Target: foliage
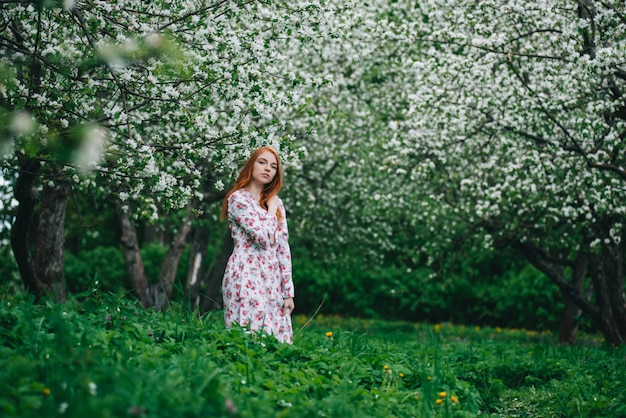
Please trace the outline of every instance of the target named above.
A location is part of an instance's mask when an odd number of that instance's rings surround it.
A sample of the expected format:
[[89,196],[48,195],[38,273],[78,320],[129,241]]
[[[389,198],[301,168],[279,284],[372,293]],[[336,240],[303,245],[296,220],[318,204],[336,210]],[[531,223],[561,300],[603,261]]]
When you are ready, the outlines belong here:
[[[2,3],[2,22],[9,29],[0,35],[0,113],[3,167],[19,172],[21,159],[30,158],[45,161],[46,166],[62,173],[82,192],[114,198],[126,205],[140,207],[135,215],[155,219],[160,208],[179,208],[201,194],[201,179],[222,173],[225,178],[238,168],[238,162],[260,144],[271,144],[289,155],[291,138],[286,128],[308,105],[302,89],[327,83],[323,76],[293,67],[291,63],[301,48],[311,48],[317,39],[336,36],[340,28],[321,19],[336,12],[336,8],[317,1],[291,2],[186,2],[122,0],[110,1],[91,0],[87,1],[24,2]],[[309,120],[318,119],[316,115],[306,115]]]
[[16,264],[10,246],[0,246],[0,281],[4,287],[9,283],[13,285],[17,284],[19,281],[19,273],[18,268]]
[[294,275],[297,291],[297,305],[300,312],[312,313],[321,305],[320,312],[345,316],[436,322],[450,321],[455,323],[524,328],[538,330],[558,330],[562,306],[562,300],[557,288],[542,274],[511,252],[473,251],[471,260],[465,259],[466,253],[449,257],[445,265],[440,265],[441,273],[435,275],[433,269],[428,267],[409,267],[399,261],[393,260],[387,263],[370,263],[357,251],[347,251],[338,259],[329,259],[311,257],[296,246],[293,253]]
[[70,252],[65,252],[65,276],[68,288],[73,293],[81,293],[85,291],[93,290],[114,291],[128,287],[126,269],[121,249],[117,247],[96,247],[91,250],[84,250],[75,255]]
[[[150,242],[141,249],[142,258],[147,277],[149,282],[157,282],[160,277],[160,272],[162,261],[168,249],[168,248],[153,242]],[[189,252],[187,249],[183,254],[179,263],[177,273],[177,279],[185,279],[188,265],[189,256]]]
[[[102,291],[122,291],[129,288],[126,268],[122,252],[119,246],[111,247],[102,246],[83,250],[75,254],[66,251],[66,263],[65,274],[69,289],[75,293],[82,293],[95,287]],[[168,249],[155,242],[150,242],[141,249],[142,259],[148,281],[153,283],[159,280],[162,261],[164,256]],[[178,267],[177,278],[185,280],[188,262],[189,251],[185,251],[182,256]]]
[[[356,241],[364,254],[383,257],[382,251],[405,250],[405,266],[444,263],[449,253],[469,250],[458,241],[468,240],[488,248],[514,247],[573,297],[598,322],[612,314],[598,314],[602,306],[610,306],[620,319],[602,326],[606,330],[624,322],[623,298],[617,297],[614,303],[600,289],[611,288],[610,295],[622,295],[624,283],[622,273],[603,275],[597,271],[622,271],[621,243],[624,232],[625,119],[625,5],[619,1],[541,1],[520,3],[515,1],[460,1],[454,3],[436,0],[419,2],[380,0],[354,9],[365,24],[353,27],[348,37],[320,46],[320,59],[312,63],[336,70],[333,86],[317,90],[313,106],[321,113],[335,112],[336,117],[323,126],[300,167],[304,176],[295,180],[292,206],[302,217],[295,226],[296,233],[311,233],[311,252],[325,251],[332,258]],[[344,59],[332,52],[339,50],[362,52],[358,60]],[[590,281],[594,279],[595,305],[582,296]],[[581,275],[583,284],[573,283],[575,264],[589,266]],[[608,332],[606,336],[616,344],[624,338]],[[472,245],[465,257],[473,257],[478,250]],[[414,240],[397,239],[404,234],[415,236]]]
[[209,415],[219,417],[331,416],[335,417],[420,416],[445,416],[464,417],[521,414],[537,416],[592,416],[598,414],[624,414],[626,367],[623,349],[597,347],[595,339],[580,347],[552,346],[552,336],[516,330],[484,329],[447,325],[424,325],[399,322],[344,320],[334,317],[319,317],[304,327],[306,317],[296,317],[297,332],[294,345],[284,345],[267,336],[250,334],[241,329],[225,330],[219,313],[200,318],[176,304],[164,314],[145,310],[121,294],[96,294],[80,303],[35,305],[23,296],[4,292],[0,304],[0,383],[0,408],[6,416],[141,416],[150,417]]
[[[623,155],[625,119],[620,115],[624,99],[616,93],[625,86],[619,65],[623,63],[626,28],[621,20],[624,7],[623,2],[557,2],[527,2],[522,5],[512,2],[463,2],[452,7],[436,1],[422,3],[420,9],[428,23],[419,33],[408,35],[407,41],[424,44],[424,55],[411,66],[417,88],[412,92],[403,124],[407,135],[398,135],[404,146],[416,149],[424,159],[413,161],[412,179],[417,182],[425,181],[425,189],[448,211],[473,223],[494,226],[492,231],[485,231],[488,241],[515,236],[519,241],[536,243],[540,248],[576,248],[581,229],[595,228],[605,216],[611,217],[610,236],[619,243],[624,209],[618,202],[623,201]],[[449,230],[449,225],[440,223],[441,232]],[[404,157],[398,157],[397,163],[408,162]],[[604,86],[614,82],[615,91]]]

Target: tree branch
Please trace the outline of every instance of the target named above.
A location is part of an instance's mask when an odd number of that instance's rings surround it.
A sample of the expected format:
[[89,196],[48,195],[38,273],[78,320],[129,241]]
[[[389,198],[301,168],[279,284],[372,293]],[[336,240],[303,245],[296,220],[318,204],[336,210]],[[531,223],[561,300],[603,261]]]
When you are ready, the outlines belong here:
[[[95,53],[98,51],[96,46],[87,27],[86,23],[82,14],[78,8],[72,8],[71,15],[75,17],[79,24],[89,44]],[[115,83],[120,90],[124,107],[126,114],[128,114],[127,104],[125,96],[126,88],[119,78],[115,73],[113,69],[108,62],[105,61],[105,65],[108,71],[111,75]],[[127,129],[128,138],[132,137],[130,122],[128,122]]]
[[584,294],[580,294],[574,286],[566,280],[562,269],[555,266],[553,261],[548,258],[545,253],[527,244],[523,243],[517,240],[511,242],[512,247],[518,250],[536,267],[550,278],[561,290],[567,296],[582,310],[587,313],[595,319],[599,319],[599,311],[597,307],[593,305],[586,299]]

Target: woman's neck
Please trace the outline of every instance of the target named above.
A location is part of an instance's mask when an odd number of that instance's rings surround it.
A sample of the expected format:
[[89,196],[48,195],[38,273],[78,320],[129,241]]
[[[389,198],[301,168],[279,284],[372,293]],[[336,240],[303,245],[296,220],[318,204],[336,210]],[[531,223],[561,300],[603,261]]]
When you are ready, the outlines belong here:
[[263,189],[263,186],[262,186],[258,184],[253,181],[246,188],[246,190],[250,192],[255,199],[259,202],[260,202]]

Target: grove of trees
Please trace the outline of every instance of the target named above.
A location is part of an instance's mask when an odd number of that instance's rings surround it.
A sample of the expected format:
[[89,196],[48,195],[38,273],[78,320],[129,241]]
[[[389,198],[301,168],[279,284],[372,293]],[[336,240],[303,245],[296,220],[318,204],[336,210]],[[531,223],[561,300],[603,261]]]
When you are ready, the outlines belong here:
[[[341,262],[375,271],[378,265],[396,269],[399,287],[419,269],[434,283],[445,283],[451,268],[487,252],[506,255],[503,270],[517,268],[521,259],[542,273],[561,294],[564,307],[559,340],[574,342],[581,312],[594,322],[609,344],[623,344],[626,333],[623,240],[626,211],[626,5],[621,1],[566,0],[514,1],[375,0],[367,3],[346,1],[94,1],[2,2],[0,45],[0,119],[2,124],[3,222],[11,222],[11,245],[24,287],[38,296],[66,297],[64,240],[77,235],[66,222],[68,201],[72,206],[71,224],[84,228],[103,219],[119,231],[128,278],[143,305],[164,309],[172,294],[183,252],[190,251],[185,293],[196,309],[219,307],[219,274],[230,248],[223,227],[214,221],[214,208],[241,160],[261,143],[279,147],[287,165],[285,196],[296,255],[322,261],[317,266],[341,273]],[[152,231],[167,245],[158,280],[147,280],[138,237]],[[212,248],[213,260],[206,260],[206,247]],[[370,276],[353,276],[354,285]]]

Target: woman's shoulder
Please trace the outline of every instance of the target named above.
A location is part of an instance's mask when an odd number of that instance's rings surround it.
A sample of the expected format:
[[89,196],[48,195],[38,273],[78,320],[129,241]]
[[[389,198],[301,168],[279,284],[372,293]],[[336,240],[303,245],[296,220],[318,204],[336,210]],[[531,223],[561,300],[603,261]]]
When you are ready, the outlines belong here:
[[229,199],[236,200],[241,200],[246,198],[250,195],[249,194],[244,188],[236,190],[230,194]]
[[238,208],[249,207],[251,203],[250,200],[249,193],[246,192],[245,189],[238,189],[230,194],[228,198],[228,205],[229,211],[236,207]]

